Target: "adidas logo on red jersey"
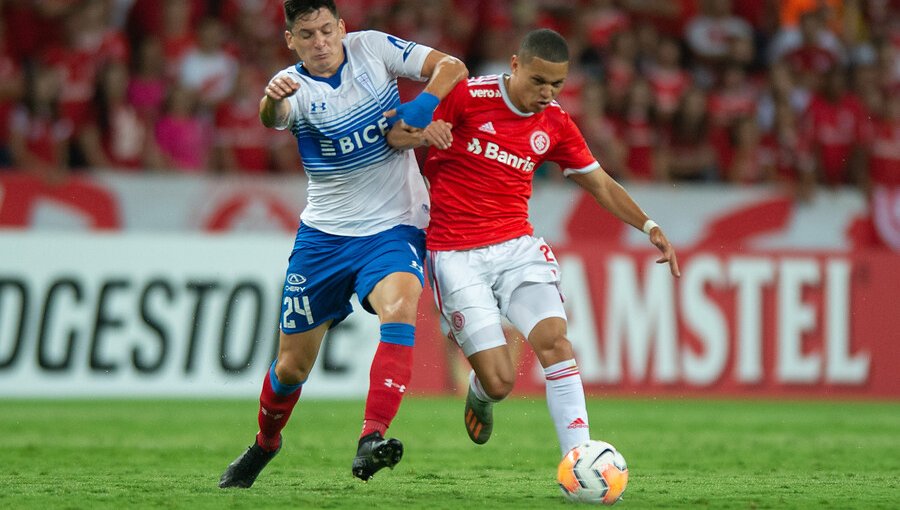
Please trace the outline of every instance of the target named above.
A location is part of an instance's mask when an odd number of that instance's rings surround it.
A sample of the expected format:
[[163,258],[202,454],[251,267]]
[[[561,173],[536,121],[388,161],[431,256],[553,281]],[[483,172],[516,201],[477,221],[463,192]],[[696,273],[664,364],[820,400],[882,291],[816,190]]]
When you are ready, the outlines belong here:
[[488,121],[479,127],[478,130],[487,133],[492,134],[496,134],[496,132],[492,124],[492,122]]

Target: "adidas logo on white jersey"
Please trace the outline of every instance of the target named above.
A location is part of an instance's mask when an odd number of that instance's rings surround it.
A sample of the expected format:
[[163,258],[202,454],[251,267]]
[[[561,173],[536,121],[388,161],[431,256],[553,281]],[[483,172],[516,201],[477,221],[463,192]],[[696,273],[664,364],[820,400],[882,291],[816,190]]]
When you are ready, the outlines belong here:
[[488,121],[479,127],[478,130],[487,133],[492,134],[496,134],[496,132],[492,124],[492,122]]

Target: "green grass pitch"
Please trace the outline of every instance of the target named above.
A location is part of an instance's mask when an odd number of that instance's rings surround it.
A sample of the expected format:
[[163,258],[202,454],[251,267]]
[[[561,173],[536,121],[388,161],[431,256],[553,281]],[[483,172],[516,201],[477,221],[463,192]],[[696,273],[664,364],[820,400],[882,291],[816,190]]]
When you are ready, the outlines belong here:
[[[463,398],[407,398],[390,432],[405,442],[405,457],[395,470],[381,472],[366,485],[349,474],[364,405],[359,401],[302,400],[285,432],[285,446],[250,490],[216,488],[217,479],[225,466],[249,444],[256,430],[255,401],[203,400],[0,400],[0,508],[78,509],[85,508],[374,508],[471,509],[494,508],[571,508],[582,506],[566,502],[555,484],[555,468],[560,454],[544,400],[513,397],[496,407],[494,436],[484,447],[470,443],[463,428]],[[628,460],[631,480],[618,509],[668,508],[751,509],[774,508],[900,508],[900,402],[826,402],[651,399],[591,399],[589,405],[593,437],[614,443]]]

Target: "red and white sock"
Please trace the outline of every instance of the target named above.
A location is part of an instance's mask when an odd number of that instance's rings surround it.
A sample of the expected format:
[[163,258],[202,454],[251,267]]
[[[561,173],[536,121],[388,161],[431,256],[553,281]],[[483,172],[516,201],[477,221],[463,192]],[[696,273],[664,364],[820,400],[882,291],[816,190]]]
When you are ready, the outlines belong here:
[[575,360],[571,359],[544,368],[547,404],[556,429],[561,451],[563,455],[572,448],[590,439],[588,418],[586,408],[584,391],[580,374]]

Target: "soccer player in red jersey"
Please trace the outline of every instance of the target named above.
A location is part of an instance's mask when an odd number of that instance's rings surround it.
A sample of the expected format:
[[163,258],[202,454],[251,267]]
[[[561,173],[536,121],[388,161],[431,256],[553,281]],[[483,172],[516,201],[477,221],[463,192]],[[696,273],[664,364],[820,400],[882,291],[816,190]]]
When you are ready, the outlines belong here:
[[535,236],[527,218],[534,170],[545,160],[558,163],[564,174],[592,195],[603,207],[627,223],[648,233],[650,242],[662,252],[659,263],[668,263],[673,276],[680,275],[674,250],[661,229],[603,169],[590,152],[579,129],[555,101],[569,72],[568,43],[557,33],[545,28],[527,33],[511,63],[511,74],[477,77],[459,83],[436,109],[433,122],[422,131],[393,129],[388,136],[389,144],[403,148],[427,142],[432,147],[423,168],[432,198],[431,221],[426,238],[431,279],[445,332],[457,342],[472,366],[464,419],[472,441],[482,445],[492,435],[492,405],[510,394],[516,374],[501,327],[501,317],[506,317],[528,340],[544,370],[548,405],[563,453],[590,438],[582,383],[567,332],[566,316],[559,290],[560,268],[549,245]]

